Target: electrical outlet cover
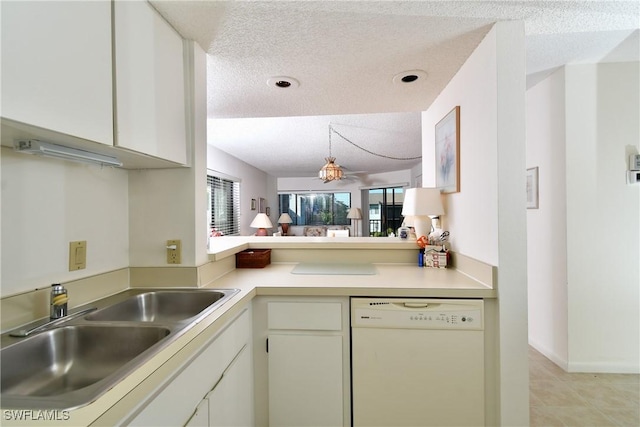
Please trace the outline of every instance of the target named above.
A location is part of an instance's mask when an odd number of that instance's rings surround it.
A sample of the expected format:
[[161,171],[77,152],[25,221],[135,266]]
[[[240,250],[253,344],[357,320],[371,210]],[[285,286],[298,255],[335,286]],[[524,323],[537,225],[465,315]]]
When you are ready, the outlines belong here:
[[167,240],[167,264],[181,264],[181,240]]

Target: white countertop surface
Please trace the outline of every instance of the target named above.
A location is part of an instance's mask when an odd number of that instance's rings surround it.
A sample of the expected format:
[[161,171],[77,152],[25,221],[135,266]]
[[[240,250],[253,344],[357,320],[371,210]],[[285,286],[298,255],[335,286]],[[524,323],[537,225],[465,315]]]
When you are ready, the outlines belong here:
[[[260,269],[235,269],[206,287],[238,288],[244,290],[254,290],[259,295],[300,295],[369,296],[462,297],[481,298],[496,298],[496,291],[489,286],[453,269],[435,269],[421,268],[414,265],[398,264],[372,264],[377,274],[296,274],[292,273],[297,264],[272,264]],[[323,264],[323,269],[328,265]]]

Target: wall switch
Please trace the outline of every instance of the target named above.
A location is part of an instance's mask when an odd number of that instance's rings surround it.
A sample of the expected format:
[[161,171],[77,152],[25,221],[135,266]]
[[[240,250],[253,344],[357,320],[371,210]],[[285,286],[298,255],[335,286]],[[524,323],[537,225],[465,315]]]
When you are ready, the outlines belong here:
[[167,240],[166,251],[167,249],[167,264],[181,264],[181,240]]
[[69,271],[74,271],[84,269],[86,268],[86,251],[87,245],[86,241],[75,241],[69,243]]

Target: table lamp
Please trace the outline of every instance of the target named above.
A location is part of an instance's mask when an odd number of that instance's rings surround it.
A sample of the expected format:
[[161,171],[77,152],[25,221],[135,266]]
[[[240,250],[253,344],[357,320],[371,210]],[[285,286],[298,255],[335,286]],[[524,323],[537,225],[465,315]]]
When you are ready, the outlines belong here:
[[282,228],[282,232],[284,236],[288,235],[289,225],[291,222],[292,224],[292,219],[288,213],[282,213],[279,218],[278,221],[280,224]]
[[441,193],[439,188],[410,188],[405,191],[404,201],[403,204],[402,215],[406,217],[412,217],[410,221],[412,221],[416,232],[416,237],[429,236],[431,229],[431,219],[437,219],[440,215],[444,214],[444,210],[441,199]]
[[272,228],[273,226],[268,216],[264,213],[258,213],[252,222],[251,221],[250,227],[254,228],[258,228],[258,229],[255,235],[258,236],[268,236],[266,228]]

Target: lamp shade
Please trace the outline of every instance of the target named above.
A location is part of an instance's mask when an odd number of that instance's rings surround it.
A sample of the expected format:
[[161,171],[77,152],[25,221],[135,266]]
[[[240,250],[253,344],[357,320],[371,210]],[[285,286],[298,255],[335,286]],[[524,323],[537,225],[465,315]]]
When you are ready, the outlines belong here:
[[281,224],[288,224],[292,223],[292,219],[288,213],[282,213],[279,218],[277,222]]
[[402,213],[403,216],[438,216],[444,214],[444,210],[441,199],[441,193],[439,188],[410,188],[405,191]]
[[289,214],[287,213],[282,213],[278,219],[278,223],[280,223],[282,227],[282,234],[287,237],[289,230],[289,224],[293,222]]
[[362,218],[362,214],[360,208],[355,207],[351,207],[347,215],[347,218],[350,219],[360,219]]
[[442,214],[444,214],[444,210],[441,199],[441,191],[437,188],[410,188],[405,191],[402,214],[405,218],[405,223],[410,223],[414,226],[417,237],[426,236],[429,234],[430,227],[427,222],[427,216],[437,217]]
[[258,213],[252,222],[251,221],[250,227],[260,229],[256,233],[256,235],[261,236],[267,236],[266,228],[272,228],[273,226],[268,216],[264,213]]
[[358,220],[362,219],[362,214],[361,209],[356,207],[353,207],[348,211],[347,218],[353,220],[354,222],[354,233],[357,238],[358,235]]

